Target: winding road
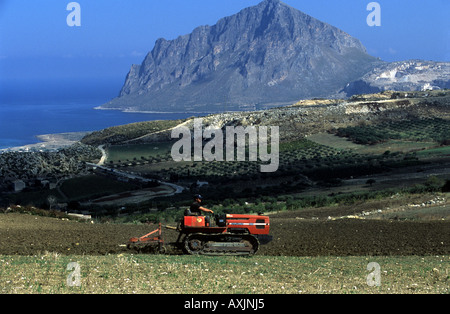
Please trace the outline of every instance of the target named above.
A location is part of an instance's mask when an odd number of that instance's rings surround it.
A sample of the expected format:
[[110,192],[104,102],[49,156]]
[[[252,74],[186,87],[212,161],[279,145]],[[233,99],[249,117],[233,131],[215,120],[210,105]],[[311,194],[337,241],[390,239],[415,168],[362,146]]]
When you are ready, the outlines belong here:
[[[104,145],[100,145],[98,148],[102,153],[102,157],[98,163],[92,163],[86,162],[86,165],[91,166],[89,167],[97,168],[116,176],[126,178],[133,180],[137,180],[144,183],[152,182],[155,180],[145,178],[137,174],[118,170],[107,167],[104,165],[107,159],[107,153],[105,149],[104,150]],[[175,191],[162,195],[157,195],[160,197],[167,197],[172,196],[176,194],[182,193],[185,188],[181,186],[171,183],[161,181],[157,180],[160,185],[164,185],[170,187]]]

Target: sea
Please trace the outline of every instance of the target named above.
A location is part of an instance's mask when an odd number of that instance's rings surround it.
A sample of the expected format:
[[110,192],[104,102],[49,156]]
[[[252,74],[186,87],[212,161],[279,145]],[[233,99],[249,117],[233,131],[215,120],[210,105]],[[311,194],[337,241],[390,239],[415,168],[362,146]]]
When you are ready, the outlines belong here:
[[52,80],[44,82],[40,80],[20,80],[0,81],[0,150],[10,148],[39,143],[38,135],[77,132],[90,132],[114,126],[144,121],[182,119],[196,115],[191,113],[132,113],[115,110],[99,110],[95,108],[107,102],[117,96],[121,83],[116,80],[104,80],[100,81],[84,80]]

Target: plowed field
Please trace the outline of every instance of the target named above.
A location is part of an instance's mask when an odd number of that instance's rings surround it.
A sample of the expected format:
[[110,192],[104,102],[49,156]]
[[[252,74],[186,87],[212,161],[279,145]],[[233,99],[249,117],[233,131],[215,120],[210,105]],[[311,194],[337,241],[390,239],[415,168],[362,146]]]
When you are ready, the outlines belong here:
[[[413,222],[361,219],[342,219],[334,220],[316,219],[298,219],[295,213],[271,216],[271,233],[275,240],[259,249],[258,255],[296,256],[401,255],[450,255],[450,221]],[[72,255],[101,255],[128,252],[126,248],[118,246],[126,243],[129,238],[143,235],[155,229],[156,225],[91,224],[22,214],[10,213],[0,215],[0,255],[33,255],[48,252]],[[168,230],[163,231],[166,242],[176,241],[177,232]]]

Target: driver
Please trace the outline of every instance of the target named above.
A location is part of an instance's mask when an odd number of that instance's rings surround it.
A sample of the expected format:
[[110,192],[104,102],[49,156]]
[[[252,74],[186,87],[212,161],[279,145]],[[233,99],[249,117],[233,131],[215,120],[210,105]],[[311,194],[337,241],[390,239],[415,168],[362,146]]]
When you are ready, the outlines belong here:
[[201,215],[203,211],[204,212],[209,213],[215,213],[211,210],[201,206],[201,202],[202,202],[203,198],[202,196],[197,194],[197,195],[194,196],[194,201],[191,205],[190,207],[190,211],[191,215]]
[[[195,216],[202,215],[202,212],[214,214],[212,213],[215,213],[211,210],[201,206],[201,201],[202,203],[203,198],[202,196],[197,194],[197,195],[194,196],[194,201],[191,205],[189,210],[187,211],[186,215],[189,216]],[[209,225],[210,221],[209,217],[206,217],[205,219],[208,225]]]

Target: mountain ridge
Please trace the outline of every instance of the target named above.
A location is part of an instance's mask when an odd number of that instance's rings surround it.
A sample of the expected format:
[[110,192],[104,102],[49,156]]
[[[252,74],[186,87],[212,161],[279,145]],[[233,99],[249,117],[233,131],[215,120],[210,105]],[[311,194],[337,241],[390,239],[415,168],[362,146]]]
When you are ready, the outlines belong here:
[[303,99],[318,97],[329,97],[340,92],[345,92],[345,86],[360,79],[375,68],[385,66],[387,63],[369,55],[360,41],[341,30],[308,15],[277,0],[265,0],[255,6],[246,8],[235,14],[221,19],[212,26],[206,25],[195,28],[190,34],[182,35],[173,40],[159,39],[140,65],[132,66],[118,97],[103,105],[101,109],[117,109],[133,111],[178,112],[211,112],[255,110],[291,104]]

